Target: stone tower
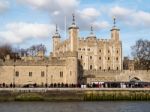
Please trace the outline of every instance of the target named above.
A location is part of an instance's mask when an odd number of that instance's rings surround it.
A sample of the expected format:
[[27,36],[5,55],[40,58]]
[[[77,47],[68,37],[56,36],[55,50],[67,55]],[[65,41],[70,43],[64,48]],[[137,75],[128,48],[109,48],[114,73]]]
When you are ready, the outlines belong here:
[[71,52],[76,51],[77,51],[78,47],[78,37],[79,27],[76,26],[75,21],[75,17],[73,13],[73,18],[72,25],[68,28],[69,32],[69,36],[70,46],[70,50]]
[[114,25],[111,30],[111,36],[112,40],[117,41],[119,41],[119,34],[120,28],[119,30],[116,26],[116,18],[114,16],[113,20],[114,18]]
[[112,49],[113,55],[112,56],[113,70],[122,70],[122,44],[120,40],[120,34],[119,36],[120,31],[121,30],[117,28],[116,25],[116,19],[114,16],[113,21],[114,19],[114,24],[111,30],[111,35]]
[[56,46],[60,44],[60,37],[61,39],[59,32],[58,34],[58,29],[56,24],[56,31],[52,38],[53,38],[53,57],[56,57]]

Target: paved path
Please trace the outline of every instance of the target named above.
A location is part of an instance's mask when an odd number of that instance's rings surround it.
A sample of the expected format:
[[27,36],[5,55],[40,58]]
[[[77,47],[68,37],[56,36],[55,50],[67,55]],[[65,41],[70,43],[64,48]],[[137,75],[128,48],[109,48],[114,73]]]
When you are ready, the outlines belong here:
[[0,92],[5,91],[13,91],[18,92],[16,91],[21,92],[39,92],[54,91],[105,91],[103,90],[110,91],[116,90],[121,91],[126,91],[124,90],[129,91],[150,91],[150,88],[0,88]]

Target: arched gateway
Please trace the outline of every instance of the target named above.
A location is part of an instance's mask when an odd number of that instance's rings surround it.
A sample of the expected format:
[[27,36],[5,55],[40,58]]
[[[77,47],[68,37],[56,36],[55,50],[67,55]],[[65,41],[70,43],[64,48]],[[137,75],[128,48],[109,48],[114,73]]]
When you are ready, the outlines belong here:
[[135,77],[131,78],[130,82],[141,82],[141,81],[138,77]]

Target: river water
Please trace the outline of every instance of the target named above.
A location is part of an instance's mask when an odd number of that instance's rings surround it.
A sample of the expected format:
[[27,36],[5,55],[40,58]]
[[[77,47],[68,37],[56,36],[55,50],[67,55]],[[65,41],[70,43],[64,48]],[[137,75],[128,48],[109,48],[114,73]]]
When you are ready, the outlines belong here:
[[114,102],[110,102],[106,101],[107,102],[1,102],[0,105],[0,112],[150,112],[150,102],[117,102],[119,101]]

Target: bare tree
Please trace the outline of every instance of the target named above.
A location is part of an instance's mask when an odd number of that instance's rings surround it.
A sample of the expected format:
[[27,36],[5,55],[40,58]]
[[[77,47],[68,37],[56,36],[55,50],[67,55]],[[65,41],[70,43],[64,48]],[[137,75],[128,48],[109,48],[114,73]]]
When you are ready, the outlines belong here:
[[143,40],[141,39],[137,41],[136,40],[136,44],[130,48],[132,48],[132,54],[135,60],[135,69],[149,70],[150,68],[150,41],[148,40]]
[[45,54],[47,50],[46,49],[45,45],[40,44],[38,45],[33,45],[26,50],[28,55],[32,56],[36,56],[37,55],[39,51],[43,51],[44,55]]
[[8,45],[2,45],[4,46],[0,46],[0,59],[5,59],[5,56],[8,55],[12,56],[13,51],[12,53],[12,47]]

